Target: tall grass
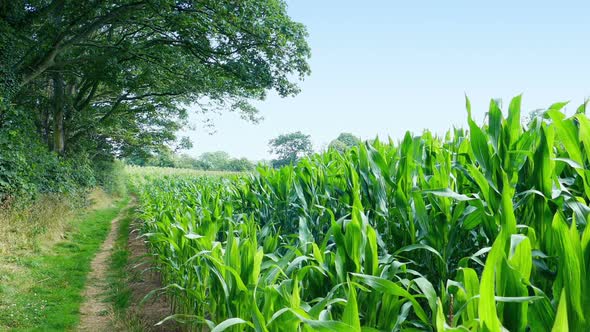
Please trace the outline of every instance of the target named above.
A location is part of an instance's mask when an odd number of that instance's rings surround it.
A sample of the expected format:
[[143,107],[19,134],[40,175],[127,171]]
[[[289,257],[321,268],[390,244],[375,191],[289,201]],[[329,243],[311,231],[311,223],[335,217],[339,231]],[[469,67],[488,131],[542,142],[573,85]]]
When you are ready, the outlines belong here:
[[63,239],[66,233],[71,230],[73,221],[77,215],[86,210],[92,210],[103,209],[112,204],[112,198],[100,188],[94,188],[86,193],[75,195],[71,194],[55,193],[40,194],[36,199],[17,201],[11,205],[7,204],[0,206],[0,258],[29,254]]
[[491,101],[486,124],[479,126],[472,120],[469,100],[467,104],[469,130],[452,129],[442,138],[427,132],[415,137],[408,132],[400,143],[374,141],[341,153],[331,151],[302,160],[297,166],[278,169],[260,168],[257,174],[222,177],[180,175],[137,177],[144,227],[143,234],[159,266],[165,287],[159,291],[172,297],[176,315],[166,318],[187,322],[187,329],[278,331],[502,331],[588,331],[590,322],[584,313],[590,311],[590,233],[587,229],[590,191],[590,124],[583,105],[571,118],[563,114],[564,103],[553,104],[543,115],[525,126],[521,124],[520,97],[513,98],[505,118],[496,101]]

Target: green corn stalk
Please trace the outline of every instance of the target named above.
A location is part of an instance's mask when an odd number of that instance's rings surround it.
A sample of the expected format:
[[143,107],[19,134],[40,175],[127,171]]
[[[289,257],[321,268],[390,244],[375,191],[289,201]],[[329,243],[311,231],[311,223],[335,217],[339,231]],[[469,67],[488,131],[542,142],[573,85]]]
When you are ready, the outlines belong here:
[[184,172],[158,175],[156,170],[129,169],[130,186],[141,202],[142,235],[161,275],[164,287],[150,294],[170,297],[175,314],[163,319],[182,321],[187,330],[244,331],[416,331],[495,331],[588,330],[590,322],[584,315],[590,308],[590,232],[586,226],[590,215],[590,158],[590,123],[582,106],[571,118],[562,114],[563,102],[552,105],[542,116],[522,125],[520,95],[511,101],[505,118],[498,102],[491,100],[486,124],[478,125],[473,119],[470,103],[467,98],[468,130],[454,129],[439,137],[427,131],[420,135],[406,134],[400,142],[374,140],[342,152],[333,150],[303,159],[299,164],[276,170],[262,167],[253,174],[226,174],[207,176]]

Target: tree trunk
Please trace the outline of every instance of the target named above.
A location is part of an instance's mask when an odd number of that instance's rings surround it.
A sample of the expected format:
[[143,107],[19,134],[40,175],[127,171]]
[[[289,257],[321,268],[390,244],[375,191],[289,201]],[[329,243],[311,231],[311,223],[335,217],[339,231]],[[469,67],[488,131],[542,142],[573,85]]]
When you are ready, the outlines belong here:
[[[38,104],[43,106],[39,108],[38,123],[38,129],[37,127],[38,134],[44,145],[48,147],[51,151],[50,133],[51,134],[50,122],[50,118],[52,111],[51,104],[47,105],[44,100],[38,100]],[[52,96],[53,86],[52,81],[48,80],[46,83],[45,91],[45,96],[48,100]]]
[[[56,72],[52,75],[53,83],[53,91],[54,95],[53,101],[54,105],[53,114],[53,151],[63,156],[65,149],[64,114],[65,102],[65,84],[63,74],[60,72]],[[41,62],[38,68],[33,71],[34,75],[27,79],[32,80],[35,76],[40,74],[52,65],[58,53],[59,47],[63,39],[63,37],[55,43],[53,48]],[[63,20],[62,12],[64,3],[60,1],[57,6],[54,18],[56,25],[59,26]],[[23,82],[27,82],[26,78]]]
[[64,119],[65,96],[63,76],[59,73],[53,74],[54,98],[53,121],[53,151],[54,151],[61,155],[65,152],[65,142]]

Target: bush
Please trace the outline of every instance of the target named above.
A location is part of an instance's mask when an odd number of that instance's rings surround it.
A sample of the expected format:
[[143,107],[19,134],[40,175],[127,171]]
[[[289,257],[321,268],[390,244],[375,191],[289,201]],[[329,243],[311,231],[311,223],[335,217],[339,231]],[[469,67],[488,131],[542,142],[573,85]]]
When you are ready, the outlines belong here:
[[125,170],[125,166],[123,162],[118,160],[101,160],[94,163],[94,174],[96,178],[97,185],[101,186],[109,194],[117,196],[122,196],[126,193]]
[[228,171],[242,172],[245,171],[252,171],[255,169],[255,165],[247,159],[245,158],[242,158],[238,159],[232,159],[228,161],[223,170]]
[[88,188],[98,185],[104,186],[106,190],[112,193],[121,193],[125,182],[121,179],[123,166],[110,160],[93,160],[86,154],[82,152],[66,156],[60,156],[50,150],[38,135],[32,134],[36,131],[34,122],[28,114],[24,111],[5,104],[0,100],[0,204],[6,204],[25,203],[35,199],[41,194],[59,193],[77,197],[83,197]]

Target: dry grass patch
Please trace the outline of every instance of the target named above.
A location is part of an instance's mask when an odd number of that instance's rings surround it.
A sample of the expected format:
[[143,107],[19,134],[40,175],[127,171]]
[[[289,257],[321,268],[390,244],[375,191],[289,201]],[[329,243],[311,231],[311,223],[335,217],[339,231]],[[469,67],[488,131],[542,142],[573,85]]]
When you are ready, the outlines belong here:
[[68,230],[68,225],[74,214],[74,210],[71,204],[66,197],[55,195],[44,195],[25,208],[18,207],[12,208],[0,212],[0,256],[9,255],[21,250],[34,250],[39,248],[39,241],[53,243],[63,238],[63,234]]
[[17,206],[0,210],[0,257],[18,254],[27,254],[31,252],[38,252],[43,248],[51,247],[55,243],[64,239],[67,232],[71,231],[71,222],[81,209],[91,211],[113,207],[113,199],[101,189],[97,188],[89,192],[86,201],[76,201],[71,197],[58,194],[47,194],[41,196],[26,207]]

